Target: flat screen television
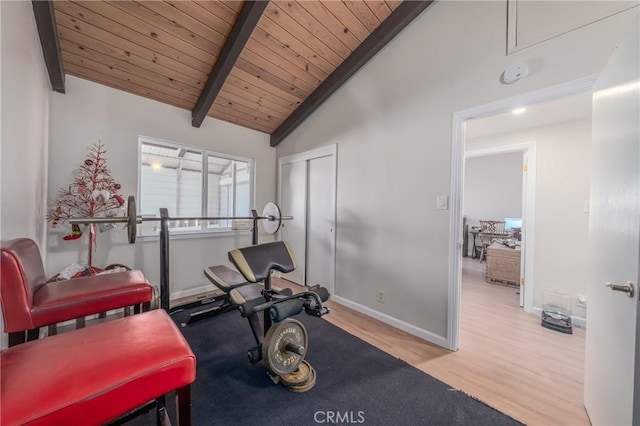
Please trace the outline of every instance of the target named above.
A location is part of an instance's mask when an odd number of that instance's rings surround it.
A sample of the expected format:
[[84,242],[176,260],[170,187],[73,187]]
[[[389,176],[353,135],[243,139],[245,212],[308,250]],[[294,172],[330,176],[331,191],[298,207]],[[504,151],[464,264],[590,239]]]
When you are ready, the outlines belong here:
[[505,218],[505,230],[509,231],[513,228],[522,228],[522,219],[520,218]]

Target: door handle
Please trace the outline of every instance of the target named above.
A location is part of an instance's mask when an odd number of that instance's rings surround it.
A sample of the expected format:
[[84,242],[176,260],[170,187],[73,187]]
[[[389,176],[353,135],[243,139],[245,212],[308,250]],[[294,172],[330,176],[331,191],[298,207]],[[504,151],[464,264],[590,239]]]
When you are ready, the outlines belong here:
[[633,283],[629,280],[626,285],[616,285],[609,282],[605,282],[605,287],[611,288],[611,290],[616,291],[618,291],[626,293],[628,297],[633,298],[635,293],[635,289]]

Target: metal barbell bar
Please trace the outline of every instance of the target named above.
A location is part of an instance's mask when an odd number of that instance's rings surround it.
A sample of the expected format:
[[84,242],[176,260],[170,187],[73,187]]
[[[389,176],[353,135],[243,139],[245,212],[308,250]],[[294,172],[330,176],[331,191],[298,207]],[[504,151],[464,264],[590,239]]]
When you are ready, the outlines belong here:
[[134,244],[136,239],[137,231],[137,225],[143,222],[152,221],[187,220],[200,220],[204,221],[223,220],[251,220],[253,221],[262,220],[264,229],[268,234],[275,234],[279,229],[283,220],[292,220],[294,216],[282,216],[279,206],[273,202],[268,202],[263,209],[262,216],[258,216],[253,210],[254,216],[239,216],[225,217],[221,216],[211,217],[176,217],[162,216],[157,218],[143,217],[137,215],[135,196],[129,196],[127,204],[127,216],[117,217],[83,218],[75,218],[69,219],[69,224],[96,224],[127,223],[128,238],[129,244]]

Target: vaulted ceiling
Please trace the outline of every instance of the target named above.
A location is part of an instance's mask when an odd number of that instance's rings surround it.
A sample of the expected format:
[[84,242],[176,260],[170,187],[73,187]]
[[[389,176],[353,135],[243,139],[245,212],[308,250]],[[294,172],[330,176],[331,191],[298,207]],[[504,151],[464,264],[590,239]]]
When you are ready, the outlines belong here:
[[[183,1],[75,1],[33,2],[36,20],[54,90],[64,92],[64,73],[192,111],[192,125],[199,127],[206,115],[271,134],[271,143],[275,146],[432,2],[386,0],[382,1]],[[50,46],[57,36],[57,45]]]

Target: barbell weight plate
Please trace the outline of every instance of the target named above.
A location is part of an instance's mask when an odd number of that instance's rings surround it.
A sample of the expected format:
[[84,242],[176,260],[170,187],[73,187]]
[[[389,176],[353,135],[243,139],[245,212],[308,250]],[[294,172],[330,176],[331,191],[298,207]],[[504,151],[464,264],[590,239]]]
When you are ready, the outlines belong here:
[[136,239],[137,231],[137,215],[135,197],[132,195],[128,197],[127,208],[127,214],[128,218],[127,227],[128,240],[130,244],[134,244]]
[[300,364],[297,369],[290,373],[281,375],[280,378],[282,383],[287,387],[295,387],[304,386],[309,380],[311,376],[311,367],[309,363],[304,359]]
[[298,385],[284,385],[287,389],[293,392],[300,393],[308,391],[313,388],[316,383],[316,379],[317,375],[313,367],[309,366],[310,368],[310,375],[308,379],[304,384]]
[[[271,234],[275,234],[279,229],[281,225],[281,212],[279,207],[276,203],[272,202],[268,202],[265,206],[262,213],[263,220],[263,227],[266,233]],[[268,220],[269,216],[273,218],[273,220]]]
[[305,356],[296,353],[287,351],[286,346],[288,341],[301,346],[307,351],[308,337],[305,327],[301,322],[289,318],[279,323],[272,325],[265,335],[262,345],[262,358],[267,368],[272,374],[280,376],[291,373],[297,369]]

